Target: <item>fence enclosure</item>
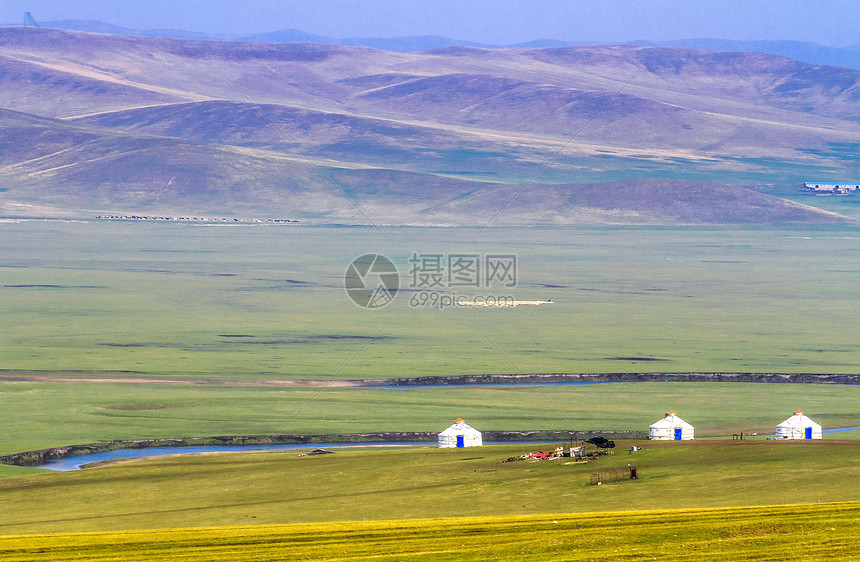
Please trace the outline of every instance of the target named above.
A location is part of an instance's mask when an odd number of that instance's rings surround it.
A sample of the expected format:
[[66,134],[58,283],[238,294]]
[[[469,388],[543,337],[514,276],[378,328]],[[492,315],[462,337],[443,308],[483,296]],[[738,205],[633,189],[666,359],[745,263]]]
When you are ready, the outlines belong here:
[[593,473],[590,478],[591,485],[597,485],[605,483],[633,479],[637,479],[638,475],[636,467],[623,467],[596,473]]

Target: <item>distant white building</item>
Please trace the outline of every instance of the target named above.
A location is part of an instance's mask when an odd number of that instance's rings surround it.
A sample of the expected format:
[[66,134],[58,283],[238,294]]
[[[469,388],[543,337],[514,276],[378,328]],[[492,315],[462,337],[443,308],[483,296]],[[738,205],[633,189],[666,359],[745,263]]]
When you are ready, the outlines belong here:
[[860,190],[860,183],[828,182],[804,182],[804,188],[809,191],[829,193],[838,193],[842,194],[850,192]]
[[656,440],[694,440],[694,427],[680,418],[674,411],[670,411],[665,414],[665,417],[649,426],[649,439]]
[[465,423],[463,419],[457,419],[453,424],[438,435],[438,448],[457,448],[482,446],[482,437],[481,433]]
[[792,416],[776,426],[776,439],[822,439],[822,430],[821,425],[808,418],[801,410],[796,410]]

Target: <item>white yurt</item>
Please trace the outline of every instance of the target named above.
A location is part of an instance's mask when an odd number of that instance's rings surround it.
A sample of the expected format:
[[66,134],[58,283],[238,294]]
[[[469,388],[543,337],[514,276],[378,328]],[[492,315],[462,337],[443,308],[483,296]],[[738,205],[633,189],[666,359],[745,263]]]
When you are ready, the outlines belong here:
[[653,440],[694,440],[694,427],[680,418],[674,411],[670,411],[665,414],[665,417],[649,426],[649,438]]
[[822,439],[821,425],[808,418],[801,410],[796,410],[792,416],[776,426],[776,439]]
[[457,448],[482,446],[482,438],[481,433],[465,423],[463,419],[457,419],[453,424],[438,435],[438,448]]

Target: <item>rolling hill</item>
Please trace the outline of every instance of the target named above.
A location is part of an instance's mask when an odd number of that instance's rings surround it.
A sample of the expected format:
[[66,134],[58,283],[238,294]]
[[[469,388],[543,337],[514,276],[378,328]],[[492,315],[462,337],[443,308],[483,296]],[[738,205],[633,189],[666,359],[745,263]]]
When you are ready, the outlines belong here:
[[814,222],[841,220],[837,215],[753,191],[748,186],[795,184],[811,177],[849,180],[860,176],[857,160],[845,156],[860,147],[860,71],[802,63],[772,55],[630,45],[503,49],[448,47],[416,53],[397,53],[343,45],[214,41],[114,35],[8,26],[0,32],[0,213],[13,214],[83,215],[107,212],[194,212],[284,217],[343,222],[482,224],[494,216],[495,224],[605,222],[613,223]]
[[[452,46],[464,46],[490,49],[507,48],[536,48],[592,45],[601,42],[569,41],[547,38],[534,40],[524,43],[505,45],[486,44],[432,35],[391,37],[385,38],[364,37],[336,38],[317,35],[294,29],[289,29],[246,35],[213,34],[179,29],[131,29],[95,20],[57,20],[40,22],[41,27],[109,34],[155,37],[189,38],[228,41],[265,42],[308,42],[370,47],[381,50],[407,53]],[[718,51],[735,51],[769,53],[813,64],[850,67],[860,70],[860,44],[844,47],[831,47],[809,42],[780,40],[761,40],[745,41],[710,38],[693,38],[689,39],[656,42],[644,40],[631,41],[626,44],[637,45],[677,47]]]

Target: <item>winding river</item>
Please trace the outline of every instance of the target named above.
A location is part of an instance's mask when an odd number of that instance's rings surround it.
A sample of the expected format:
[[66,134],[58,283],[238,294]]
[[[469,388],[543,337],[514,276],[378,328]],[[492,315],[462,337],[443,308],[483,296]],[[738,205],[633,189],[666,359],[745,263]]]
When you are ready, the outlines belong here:
[[77,455],[48,461],[33,468],[47,469],[57,471],[69,471],[79,469],[89,464],[109,460],[199,453],[222,452],[234,452],[287,449],[305,449],[310,450],[320,448],[384,446],[409,446],[422,445],[435,447],[437,443],[433,441],[411,442],[324,443],[300,444],[242,445],[223,445],[172,447],[168,446],[133,449],[120,449],[102,452]]

